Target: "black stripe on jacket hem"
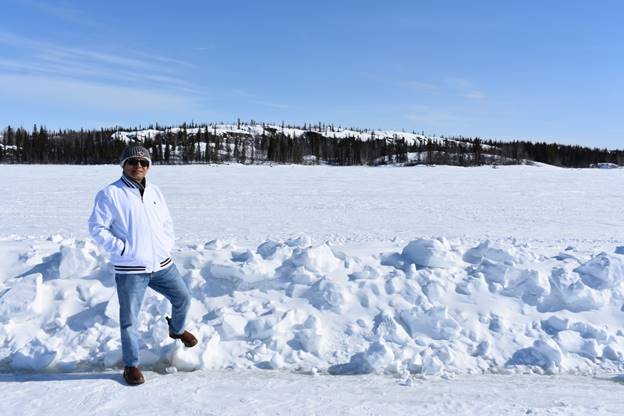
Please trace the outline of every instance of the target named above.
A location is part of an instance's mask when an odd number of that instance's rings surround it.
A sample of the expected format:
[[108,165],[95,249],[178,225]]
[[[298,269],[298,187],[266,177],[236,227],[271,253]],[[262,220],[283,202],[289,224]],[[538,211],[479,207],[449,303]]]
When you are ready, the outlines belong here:
[[146,267],[136,266],[114,266],[115,270],[136,270],[145,271],[146,269]]
[[169,264],[169,262],[170,264],[172,260],[170,257],[168,258],[162,262],[160,263],[160,267],[163,267]]

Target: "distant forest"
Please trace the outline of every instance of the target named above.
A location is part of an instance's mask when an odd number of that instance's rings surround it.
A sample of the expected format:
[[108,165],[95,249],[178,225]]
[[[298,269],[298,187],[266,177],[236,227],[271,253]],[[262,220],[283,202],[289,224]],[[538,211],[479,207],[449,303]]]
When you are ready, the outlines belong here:
[[[153,163],[160,164],[220,163],[235,162],[245,164],[279,163],[290,164],[369,165],[397,164],[401,165],[438,164],[469,166],[488,164],[521,164],[533,161],[564,167],[587,167],[596,163],[624,164],[624,151],[540,142],[516,141],[506,142],[460,137],[435,137],[409,141],[396,137],[361,139],[357,137],[333,138],[322,134],[328,128],[319,124],[318,128],[311,126],[298,136],[286,134],[279,127],[262,125],[261,134],[234,132],[217,133],[215,125],[186,124],[177,129],[149,126],[161,132],[140,141],[151,151]],[[137,132],[141,129],[58,130],[52,131],[35,125],[32,130],[8,127],[3,130],[0,142],[0,163],[39,164],[103,164],[116,163],[127,142],[121,139],[118,132]]]

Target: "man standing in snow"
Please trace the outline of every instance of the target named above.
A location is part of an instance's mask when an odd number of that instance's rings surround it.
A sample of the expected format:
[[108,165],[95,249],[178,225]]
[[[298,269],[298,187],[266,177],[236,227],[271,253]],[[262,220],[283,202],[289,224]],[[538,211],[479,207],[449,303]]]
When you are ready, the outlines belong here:
[[165,296],[172,303],[172,317],[167,319],[169,327],[169,336],[174,339],[180,339],[187,348],[197,344],[197,339],[183,328],[190,304],[191,296],[170,255],[174,243],[173,222],[160,189],[145,179],[152,162],[148,150],[140,145],[130,145],[122,152],[121,161],[123,173],[120,179],[104,188],[96,195],[95,204],[89,220],[89,231],[94,240],[111,255],[111,260],[114,265],[118,297],[123,361],[125,365],[123,376],[129,385],[143,384],[144,378],[139,368],[138,317],[145,291],[148,286]]

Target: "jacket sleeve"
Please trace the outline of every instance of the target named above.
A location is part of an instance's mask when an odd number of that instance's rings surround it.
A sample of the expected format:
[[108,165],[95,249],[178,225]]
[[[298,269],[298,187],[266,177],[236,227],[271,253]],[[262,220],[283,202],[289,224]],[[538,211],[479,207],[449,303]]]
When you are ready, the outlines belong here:
[[108,252],[112,254],[122,255],[125,249],[125,242],[113,234],[110,229],[114,219],[113,203],[103,190],[96,195],[94,207],[88,222],[90,234],[95,241]]

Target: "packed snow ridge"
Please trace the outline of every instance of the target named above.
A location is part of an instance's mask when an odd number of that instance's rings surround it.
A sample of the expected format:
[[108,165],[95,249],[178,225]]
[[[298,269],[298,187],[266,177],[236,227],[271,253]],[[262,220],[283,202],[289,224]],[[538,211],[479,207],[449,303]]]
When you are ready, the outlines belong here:
[[[620,330],[624,297],[624,247],[617,247],[614,252],[584,253],[572,247],[549,249],[531,247],[527,243],[483,241],[476,245],[459,240],[415,239],[396,252],[373,253],[363,257],[349,256],[327,244],[314,245],[307,236],[283,241],[266,241],[256,247],[242,248],[230,242],[216,241],[179,248],[174,254],[175,262],[194,296],[187,326],[199,337],[200,345],[189,350],[169,338],[164,316],[169,313],[169,302],[149,290],[141,312],[142,366],[166,371],[250,367],[336,374],[386,373],[404,376],[413,373],[440,375],[501,372],[591,373],[596,370],[619,371],[624,363],[624,334]],[[3,264],[0,276],[0,371],[67,371],[121,367],[118,308],[111,263],[92,241],[52,236],[46,240],[6,239],[0,241],[0,255]]]

